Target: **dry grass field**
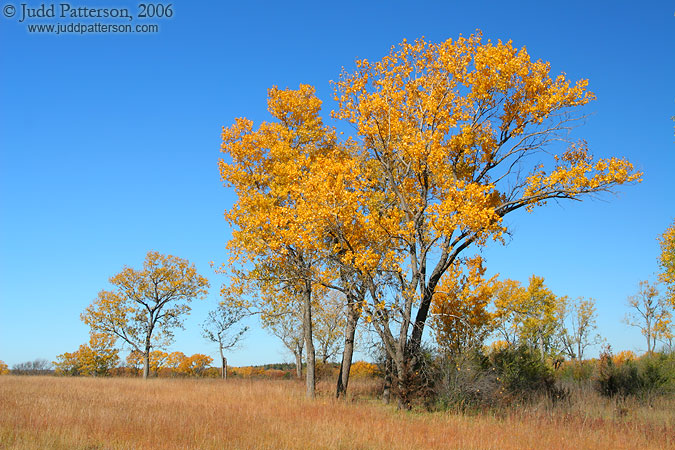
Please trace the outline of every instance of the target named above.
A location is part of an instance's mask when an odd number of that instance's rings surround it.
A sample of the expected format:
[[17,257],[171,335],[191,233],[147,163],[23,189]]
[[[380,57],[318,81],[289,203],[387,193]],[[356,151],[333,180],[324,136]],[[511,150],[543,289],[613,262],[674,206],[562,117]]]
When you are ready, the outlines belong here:
[[345,402],[331,399],[332,383],[322,383],[318,400],[308,401],[303,396],[303,385],[297,381],[180,379],[152,379],[148,381],[124,378],[74,378],[2,376],[0,380],[0,448],[19,449],[160,449],[285,448],[404,449],[439,448],[480,449],[660,449],[675,448],[673,399],[647,407],[626,404],[618,411],[609,400],[603,405],[599,398],[586,405],[550,408],[541,405],[516,412],[497,414],[463,415],[448,413],[404,412],[381,404],[367,395],[371,387],[363,382],[354,385],[355,396]]

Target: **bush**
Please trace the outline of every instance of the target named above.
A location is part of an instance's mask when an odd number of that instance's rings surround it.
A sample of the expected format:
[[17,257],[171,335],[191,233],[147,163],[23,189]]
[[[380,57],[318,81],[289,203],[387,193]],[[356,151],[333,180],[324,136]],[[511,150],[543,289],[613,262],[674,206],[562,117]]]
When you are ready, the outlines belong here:
[[496,369],[490,365],[488,358],[480,352],[472,352],[466,354],[450,356],[439,360],[438,379],[436,385],[436,407],[442,409],[453,409],[463,412],[476,408],[493,406],[499,404],[503,398],[503,391],[500,385]]
[[556,377],[560,380],[569,381],[579,383],[586,382],[590,382],[594,379],[597,366],[597,361],[593,360],[585,360],[583,361],[565,361],[556,372]]
[[638,362],[641,381],[642,394],[648,396],[664,394],[672,390],[675,377],[673,369],[673,361],[675,358],[662,354],[655,354],[653,355],[644,355]]
[[619,364],[614,363],[616,359],[612,355],[611,350],[608,345],[603,351],[600,358],[596,383],[596,388],[601,395],[608,397],[623,397],[632,396],[647,400],[654,396],[672,394],[675,390],[675,354],[657,353],[643,356],[635,360],[627,359]]
[[436,405],[444,409],[455,408],[462,411],[478,407],[506,406],[515,403],[531,402],[543,396],[547,396],[556,401],[567,398],[568,394],[566,390],[557,387],[552,369],[541,359],[538,353],[525,346],[514,347],[502,346],[494,348],[487,356],[479,351],[470,352],[441,359],[438,380],[436,386]]
[[498,375],[498,379],[505,390],[518,399],[527,401],[542,395],[548,395],[555,400],[565,396],[565,393],[556,387],[552,369],[543,361],[538,353],[526,346],[522,345],[517,347],[508,347],[497,350],[490,355],[490,362]]
[[376,364],[363,361],[356,361],[351,365],[350,372],[350,378],[355,379],[376,378],[381,376],[380,368]]

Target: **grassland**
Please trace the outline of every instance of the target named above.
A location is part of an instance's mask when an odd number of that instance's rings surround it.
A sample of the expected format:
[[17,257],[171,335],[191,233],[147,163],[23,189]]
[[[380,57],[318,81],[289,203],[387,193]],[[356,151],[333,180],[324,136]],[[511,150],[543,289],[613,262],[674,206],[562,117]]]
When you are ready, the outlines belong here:
[[675,400],[663,399],[648,406],[615,403],[601,399],[577,399],[567,406],[547,407],[545,403],[509,412],[468,415],[449,413],[403,412],[382,404],[372,397],[373,382],[354,383],[352,399],[338,402],[331,397],[332,383],[320,383],[318,400],[310,401],[303,398],[303,385],[297,381],[247,380],[171,379],[79,378],[1,376],[0,381],[0,448],[19,449],[95,449],[328,448],[360,449],[373,448],[400,449],[447,448],[472,449],[662,449],[675,448],[674,412]]

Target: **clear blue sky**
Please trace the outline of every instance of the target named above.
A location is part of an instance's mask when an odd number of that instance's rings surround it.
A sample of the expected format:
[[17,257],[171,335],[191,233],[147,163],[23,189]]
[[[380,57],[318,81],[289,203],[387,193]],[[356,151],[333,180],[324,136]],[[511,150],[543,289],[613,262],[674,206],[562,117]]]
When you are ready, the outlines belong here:
[[[88,330],[78,316],[124,265],[139,267],[149,249],[190,259],[213,283],[208,300],[195,303],[185,331],[178,331],[172,350],[216,355],[217,349],[202,339],[197,328],[217,301],[220,278],[209,269],[208,261],[226,261],[225,244],[231,234],[222,214],[234,201],[233,192],[221,186],[217,169],[221,129],[242,115],[257,121],[266,119],[266,91],[270,86],[295,87],[301,83],[314,84],[328,111],[332,108],[330,80],[336,80],[342,67],[353,68],[354,58],[379,59],[404,38],[440,41],[481,29],[487,39],[513,40],[515,46],[526,46],[533,58],[551,61],[553,73],[565,72],[571,79],[587,78],[598,99],[585,110],[593,114],[575,136],[586,138],[596,156],[627,156],[644,174],[644,182],[584,203],[566,202],[508,218],[514,232],[510,244],[485,251],[490,272],[525,282],[531,273],[541,275],[556,294],[597,298],[600,331],[616,349],[644,349],[641,334],[621,323],[627,296],[635,293],[639,279],[654,279],[658,249],[656,239],[675,217],[675,140],[671,118],[675,113],[675,7],[668,1],[624,2],[454,2],[189,2],[174,2],[172,18],[145,21],[161,25],[158,34],[57,35],[28,33],[25,24],[0,14],[0,358],[10,365],[39,357],[53,360],[57,354],[74,350],[88,339]],[[291,359],[279,342],[255,326],[241,350],[230,355],[231,365],[257,364]],[[88,0],[73,6],[127,7],[135,14],[137,2]]]

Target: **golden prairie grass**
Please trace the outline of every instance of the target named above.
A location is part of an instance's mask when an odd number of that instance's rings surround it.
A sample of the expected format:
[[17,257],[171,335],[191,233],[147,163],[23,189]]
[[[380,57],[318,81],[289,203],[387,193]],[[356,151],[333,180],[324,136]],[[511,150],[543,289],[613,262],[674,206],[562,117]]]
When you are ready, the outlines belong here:
[[671,417],[663,421],[621,419],[585,416],[569,411],[557,412],[532,410],[498,416],[488,414],[471,416],[446,413],[404,412],[382,405],[367,396],[373,386],[354,384],[356,395],[349,401],[336,401],[331,397],[332,385],[326,382],[319,385],[320,396],[314,401],[306,400],[302,383],[296,381],[183,379],[73,378],[2,376],[0,380],[0,448],[21,449],[135,449],[287,448],[402,449],[421,448],[500,449],[578,449],[591,448],[624,449],[666,449],[675,447]]

